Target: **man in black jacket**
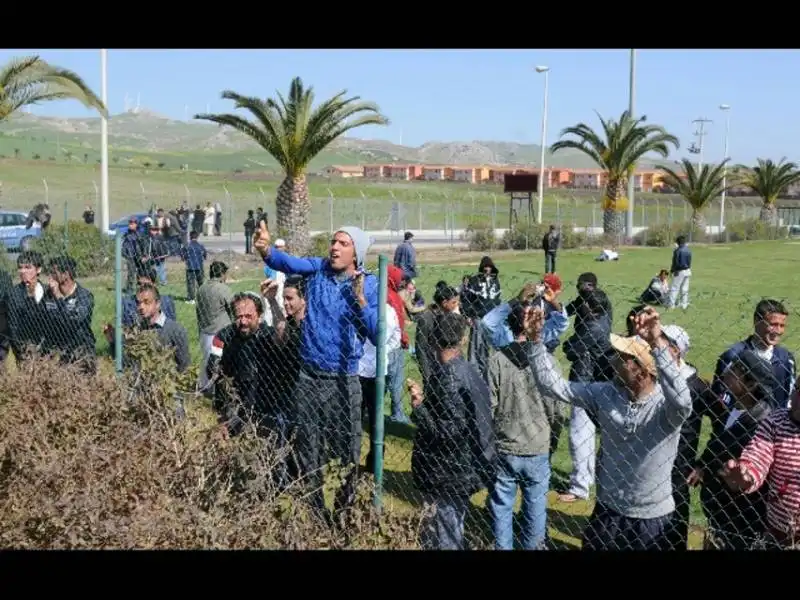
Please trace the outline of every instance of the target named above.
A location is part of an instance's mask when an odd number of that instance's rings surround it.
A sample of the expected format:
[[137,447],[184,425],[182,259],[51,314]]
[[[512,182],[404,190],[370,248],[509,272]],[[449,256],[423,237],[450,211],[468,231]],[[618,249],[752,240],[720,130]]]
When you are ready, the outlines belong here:
[[142,260],[146,253],[145,245],[145,241],[138,230],[138,221],[134,218],[130,218],[128,225],[128,229],[123,237],[122,244],[122,257],[126,263],[127,270],[126,285],[122,293],[129,294],[134,294],[136,289],[136,283],[138,275],[145,270]]
[[469,319],[472,325],[470,334],[467,358],[469,362],[476,364],[482,376],[486,376],[489,354],[490,343],[480,325],[481,319],[493,309],[501,304],[501,288],[499,280],[499,271],[489,256],[485,256],[481,259],[478,269],[478,273],[469,277],[466,281],[461,292],[461,308],[463,315]]
[[551,224],[547,232],[542,239],[542,246],[545,256],[545,273],[547,274],[556,272],[556,257],[560,242],[560,236],[555,225]]
[[47,329],[45,345],[48,351],[58,353],[64,363],[79,364],[88,373],[94,373],[96,365],[95,337],[92,330],[92,320],[94,305],[94,295],[76,281],[77,264],[73,258],[64,255],[53,258],[50,262],[50,277],[43,303],[46,315]]
[[39,253],[32,251],[20,253],[17,259],[17,265],[20,282],[9,287],[10,275],[6,283],[4,292],[0,298],[0,334],[13,352],[18,365],[22,361],[29,347],[42,349],[47,330],[46,317],[42,301],[45,294],[45,288],[39,281],[43,260]]
[[159,284],[163,286],[167,284],[166,265],[165,263],[170,254],[170,250],[168,245],[163,236],[162,231],[157,225],[151,225],[148,230],[149,235],[144,241],[144,254],[142,264],[145,271],[154,268],[158,276]]
[[426,495],[427,503],[433,508],[434,514],[424,530],[422,544],[425,549],[456,550],[464,549],[464,521],[470,498],[476,492],[489,486],[494,478],[496,466],[496,453],[490,395],[487,383],[474,364],[466,362],[460,352],[466,329],[464,316],[453,313],[444,313],[436,319],[435,336],[439,357],[432,376],[427,379],[424,392],[415,382],[408,381],[413,406],[412,420],[417,426],[411,464],[412,476],[415,486]]

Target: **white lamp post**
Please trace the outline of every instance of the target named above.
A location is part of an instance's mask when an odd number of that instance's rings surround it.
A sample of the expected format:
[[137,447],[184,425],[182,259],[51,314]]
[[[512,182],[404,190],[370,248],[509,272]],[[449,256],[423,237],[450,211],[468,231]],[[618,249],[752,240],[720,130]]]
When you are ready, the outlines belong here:
[[535,66],[536,73],[544,73],[544,94],[542,123],[540,169],[538,185],[537,223],[541,224],[543,217],[543,199],[544,191],[545,169],[546,136],[547,120],[548,99],[549,67],[545,66]]
[[[726,113],[726,121],[724,145],[724,153],[723,160],[728,160],[729,144],[730,116],[730,105],[726,104],[721,104],[718,108]],[[721,235],[724,227],[726,191],[727,181],[727,165],[726,163],[723,173],[723,188],[721,196],[719,234]]]
[[[109,185],[108,168],[108,120],[105,115],[101,115],[101,223],[103,235],[107,232],[109,228],[110,219],[109,212],[109,196],[108,189]],[[101,49],[101,100],[108,111],[107,78],[107,49]]]

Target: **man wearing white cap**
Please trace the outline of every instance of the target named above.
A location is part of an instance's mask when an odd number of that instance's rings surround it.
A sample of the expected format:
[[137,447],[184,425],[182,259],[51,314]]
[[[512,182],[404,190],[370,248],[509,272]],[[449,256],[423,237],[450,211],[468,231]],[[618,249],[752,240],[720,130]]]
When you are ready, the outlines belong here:
[[568,382],[541,341],[544,318],[543,311],[533,309],[526,320],[527,335],[532,341],[529,360],[536,385],[562,401],[584,409],[597,421],[600,439],[597,474],[597,502],[583,536],[583,550],[668,550],[675,507],[672,491],[671,474],[678,447],[681,427],[691,412],[691,394],[662,330],[659,315],[651,306],[635,317],[637,337],[626,337],[611,334],[610,342],[616,353],[613,360],[614,382]]
[[[271,268],[265,265],[264,270],[267,279],[277,282],[277,288],[275,294],[275,300],[283,313],[283,291],[286,274]],[[270,302],[267,302],[265,297],[263,319],[269,326],[274,326],[276,320],[272,313]],[[275,240],[274,247],[281,251],[285,251],[286,245],[285,240],[279,238]]]
[[724,405],[718,401],[708,382],[700,377],[695,367],[685,361],[691,345],[690,338],[686,330],[676,324],[662,326],[662,334],[669,344],[670,351],[678,364],[681,376],[685,378],[692,398],[692,412],[682,426],[677,453],[672,473],[673,496],[675,504],[675,514],[669,537],[671,541],[670,549],[687,551],[689,528],[692,476],[697,461],[700,433],[703,416],[708,416],[715,427],[720,421],[720,415],[726,412]]

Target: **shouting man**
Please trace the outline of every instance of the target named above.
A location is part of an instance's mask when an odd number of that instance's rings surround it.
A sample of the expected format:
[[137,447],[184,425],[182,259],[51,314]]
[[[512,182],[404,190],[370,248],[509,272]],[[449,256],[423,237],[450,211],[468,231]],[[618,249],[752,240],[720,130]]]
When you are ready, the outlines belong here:
[[[378,313],[378,281],[375,276],[364,272],[364,263],[370,242],[368,236],[358,227],[342,227],[332,236],[328,258],[298,258],[269,246],[270,235],[265,222],[261,220],[254,245],[269,268],[291,275],[303,275],[306,279],[306,313],[302,328],[300,353],[303,365],[293,399],[295,452],[300,474],[311,488],[312,502],[320,511],[324,511],[323,483],[324,447],[326,440],[332,457],[341,459],[343,465],[357,466],[360,458],[361,444],[361,410],[362,398],[358,369],[365,338],[377,345]],[[337,493],[336,508],[344,507],[354,499],[355,468],[352,468],[345,486]]]

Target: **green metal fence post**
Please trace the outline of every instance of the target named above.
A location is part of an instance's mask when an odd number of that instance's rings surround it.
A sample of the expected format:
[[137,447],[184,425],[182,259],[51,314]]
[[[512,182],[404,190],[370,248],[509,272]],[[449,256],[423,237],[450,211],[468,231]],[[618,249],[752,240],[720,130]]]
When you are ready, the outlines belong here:
[[114,343],[115,345],[115,365],[117,374],[122,373],[122,276],[122,250],[123,230],[119,227],[116,232],[115,243],[115,335]]
[[375,485],[373,500],[374,506],[380,510],[382,503],[383,469],[384,457],[384,412],[385,378],[387,370],[386,341],[386,313],[388,286],[388,259],[386,255],[380,254],[378,264],[379,268],[378,311],[378,328],[376,344],[376,373],[374,421],[371,425],[370,445],[374,463]]
[[69,236],[68,231],[68,202],[65,198],[64,205],[64,226],[63,243],[65,252],[68,251]]

